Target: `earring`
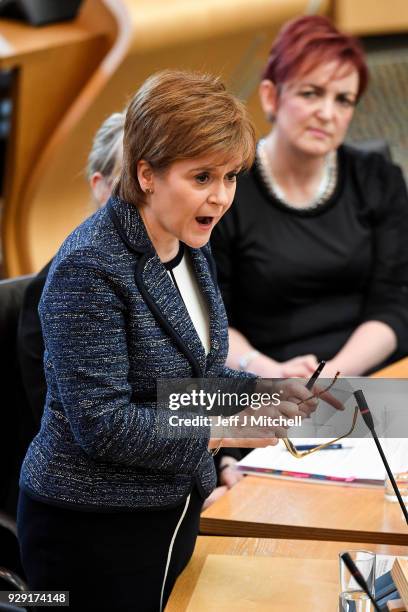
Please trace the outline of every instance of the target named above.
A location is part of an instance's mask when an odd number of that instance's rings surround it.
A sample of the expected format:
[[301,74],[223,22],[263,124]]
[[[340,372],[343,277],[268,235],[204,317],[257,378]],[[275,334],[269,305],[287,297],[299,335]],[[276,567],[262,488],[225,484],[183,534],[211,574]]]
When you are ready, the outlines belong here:
[[154,191],[153,189],[149,187],[150,188],[146,188],[145,193],[149,195],[151,195],[155,192]]

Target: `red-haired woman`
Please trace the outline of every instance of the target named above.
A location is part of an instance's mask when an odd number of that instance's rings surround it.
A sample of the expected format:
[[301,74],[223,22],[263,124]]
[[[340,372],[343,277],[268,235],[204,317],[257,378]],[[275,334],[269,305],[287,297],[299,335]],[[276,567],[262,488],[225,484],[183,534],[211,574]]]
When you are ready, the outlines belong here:
[[367,85],[368,73],[363,51],[356,39],[340,32],[324,16],[307,16],[291,22],[282,29],[273,46],[260,85],[260,99],[264,112],[273,125],[272,131],[258,143],[256,161],[250,173],[240,180],[234,205],[214,231],[212,243],[219,270],[219,279],[231,324],[228,364],[265,376],[308,376],[322,358],[328,362],[323,374],[329,375],[338,370],[347,375],[361,375],[406,352],[408,329],[408,198],[401,170],[377,153],[363,153],[342,144],[355,108]]

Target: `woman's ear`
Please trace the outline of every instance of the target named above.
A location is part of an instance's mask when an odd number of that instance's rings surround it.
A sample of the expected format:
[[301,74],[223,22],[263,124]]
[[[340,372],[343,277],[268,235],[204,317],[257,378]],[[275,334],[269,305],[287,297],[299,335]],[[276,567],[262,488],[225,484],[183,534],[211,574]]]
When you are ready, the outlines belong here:
[[100,172],[96,172],[91,175],[90,180],[90,186],[95,200],[100,207],[104,205],[110,197],[112,188],[110,181],[106,180],[104,176]]
[[149,163],[142,159],[137,162],[137,176],[141,189],[146,193],[153,193],[154,189],[154,178],[153,171]]
[[269,122],[273,122],[276,116],[278,105],[278,92],[277,88],[273,82],[268,79],[261,80],[259,87],[259,95],[262,108],[265,115]]

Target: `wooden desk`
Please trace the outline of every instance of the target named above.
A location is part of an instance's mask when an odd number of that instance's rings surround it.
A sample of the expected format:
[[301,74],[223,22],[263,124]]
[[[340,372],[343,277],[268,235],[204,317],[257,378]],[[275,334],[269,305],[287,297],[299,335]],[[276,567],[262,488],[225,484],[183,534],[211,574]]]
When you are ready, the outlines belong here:
[[[194,554],[188,565],[177,581],[167,606],[165,612],[182,612],[186,610],[207,555],[211,554],[248,555],[280,557],[299,559],[319,559],[333,562],[329,570],[333,586],[334,606],[328,605],[319,609],[323,610],[337,609],[338,579],[338,567],[337,560],[339,552],[346,549],[359,548],[372,550],[377,553],[397,555],[408,555],[408,549],[401,546],[390,546],[344,542],[344,543],[289,540],[279,540],[248,538],[206,537],[202,536],[198,538]],[[307,605],[306,601],[296,603],[296,588],[292,594],[294,609],[304,611],[317,609]],[[272,601],[269,610],[280,610],[283,608],[275,607]],[[297,573],[297,580],[301,580],[301,574]],[[299,563],[299,572],[304,564]]]
[[407,357],[375,373],[370,377],[374,378],[408,378],[408,357]]
[[204,534],[252,537],[291,538],[306,540],[323,540],[378,543],[408,545],[408,529],[398,505],[385,500],[383,489],[352,487],[334,485],[297,482],[263,477],[247,476],[202,514],[199,531]]
[[[408,527],[405,523],[398,505],[385,501],[383,489],[374,489],[333,485],[323,485],[307,482],[295,482],[262,477],[248,476],[203,513],[200,525],[201,533],[206,534],[250,537],[293,538],[303,539],[385,543],[392,544],[408,544]],[[408,378],[408,357],[372,375],[376,378]]]

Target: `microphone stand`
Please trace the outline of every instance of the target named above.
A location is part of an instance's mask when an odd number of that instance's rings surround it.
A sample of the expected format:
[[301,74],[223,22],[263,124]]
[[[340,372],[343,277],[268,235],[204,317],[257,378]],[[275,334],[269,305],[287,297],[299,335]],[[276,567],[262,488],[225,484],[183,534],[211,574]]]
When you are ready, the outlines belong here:
[[376,433],[374,426],[374,422],[365,397],[362,390],[359,390],[354,392],[358,407],[363,418],[367,426],[371,433],[378,450],[396,496],[402,511],[407,524],[408,524],[408,512],[395,480]]

